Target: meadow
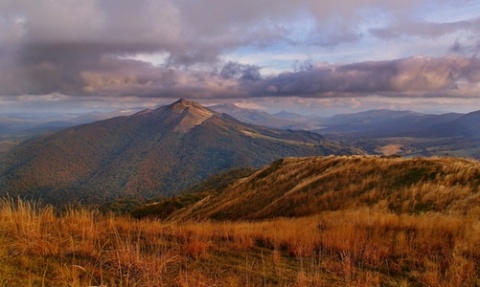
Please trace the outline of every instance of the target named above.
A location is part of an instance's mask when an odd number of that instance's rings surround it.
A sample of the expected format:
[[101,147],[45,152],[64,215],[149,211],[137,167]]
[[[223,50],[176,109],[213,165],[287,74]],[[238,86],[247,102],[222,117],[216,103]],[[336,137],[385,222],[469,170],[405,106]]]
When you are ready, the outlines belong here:
[[478,212],[448,214],[435,212],[417,213],[394,213],[380,204],[373,207],[358,207],[334,211],[325,211],[313,216],[289,218],[278,218],[255,221],[165,221],[145,218],[140,220],[124,215],[102,214],[95,209],[81,208],[68,208],[60,213],[52,207],[20,200],[4,199],[0,203],[0,286],[236,286],[480,286],[480,225]]

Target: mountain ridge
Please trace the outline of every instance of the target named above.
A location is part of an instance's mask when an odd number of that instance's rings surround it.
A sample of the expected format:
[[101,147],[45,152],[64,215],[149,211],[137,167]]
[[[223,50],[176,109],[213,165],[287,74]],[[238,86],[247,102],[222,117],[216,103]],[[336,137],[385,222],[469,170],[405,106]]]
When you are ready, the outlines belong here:
[[480,138],[480,110],[478,111],[474,111],[463,115],[459,117],[454,120],[443,125],[437,125],[433,127],[428,131],[433,134],[439,136],[463,136],[467,138],[473,138],[477,139]]
[[[384,209],[390,212],[412,214],[428,212],[437,212],[449,214],[464,214],[468,212],[476,212],[476,207],[480,199],[477,193],[480,183],[480,167],[477,161],[451,158],[410,158],[363,156],[327,156],[323,157],[283,158],[261,168],[252,174],[245,177],[232,180],[228,186],[216,191],[182,195],[186,199],[197,196],[196,200],[162,217],[172,220],[251,220],[255,221],[283,217],[299,217],[315,215],[322,212],[369,207]],[[156,216],[155,209],[139,208],[135,214],[145,216]],[[176,202],[175,198],[169,200]]]
[[46,202],[63,204],[75,201],[94,203],[126,196],[130,196],[145,199],[160,195],[173,194],[200,180],[218,172],[241,167],[258,167],[285,156],[301,156],[335,154],[354,154],[362,151],[348,146],[330,141],[318,134],[301,131],[284,131],[245,124],[226,115],[217,113],[206,108],[197,103],[181,99],[169,105],[160,107],[154,110],[147,110],[128,116],[123,116],[69,128],[54,134],[30,140],[1,155],[0,178],[0,191],[4,194],[41,198]]

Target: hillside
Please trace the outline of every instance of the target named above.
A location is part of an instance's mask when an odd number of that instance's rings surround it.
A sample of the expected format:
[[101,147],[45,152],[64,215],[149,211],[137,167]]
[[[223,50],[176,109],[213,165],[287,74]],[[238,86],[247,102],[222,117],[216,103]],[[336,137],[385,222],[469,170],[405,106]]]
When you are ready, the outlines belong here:
[[175,194],[188,186],[221,171],[239,167],[259,167],[279,158],[287,156],[304,156],[338,154],[353,154],[361,151],[327,140],[318,134],[299,131],[284,131],[247,125],[224,114],[219,114],[196,103],[182,99],[170,105],[161,107],[155,110],[146,110],[130,116],[119,117],[67,129],[52,135],[31,140],[2,155],[0,159],[0,193],[29,198],[41,198],[46,202],[60,204],[78,201],[86,203],[100,203],[122,197],[131,197],[145,199],[161,195]]
[[259,170],[249,177],[234,181],[220,193],[209,193],[196,203],[172,213],[169,218],[182,219],[251,220],[257,220],[278,217],[293,217],[314,215],[326,211],[344,210],[363,207],[380,208],[396,213],[410,213],[437,212],[453,214],[463,214],[475,211],[480,201],[479,191],[480,187],[480,165],[476,161],[448,158],[416,158],[412,159],[394,158],[366,157],[361,156],[343,157],[328,156],[324,157],[292,158],[281,159]]
[[0,199],[0,286],[226,286],[359,286],[420,287],[443,286],[455,287],[480,285],[480,252],[478,246],[480,239],[479,205],[480,171],[478,162],[451,158],[433,159],[418,158],[414,159],[363,157],[328,157],[288,158],[276,161],[252,174],[250,170],[236,170],[213,177],[180,196],[163,201],[162,211],[174,210],[169,220],[135,219],[128,216],[105,215],[94,209],[67,209],[59,213],[53,207],[20,200]]

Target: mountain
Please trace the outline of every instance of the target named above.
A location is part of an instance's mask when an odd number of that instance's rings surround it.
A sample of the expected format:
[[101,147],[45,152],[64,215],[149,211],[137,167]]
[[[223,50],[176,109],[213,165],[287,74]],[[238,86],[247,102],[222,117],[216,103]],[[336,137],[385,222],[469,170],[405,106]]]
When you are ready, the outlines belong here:
[[269,114],[269,113],[254,109],[241,108],[233,104],[220,104],[209,107],[211,109],[219,113],[224,113],[229,115],[235,118],[240,121],[251,124],[260,125],[275,128],[285,128],[285,127],[295,123],[296,122],[286,119]]
[[[450,158],[417,158],[409,159],[393,157],[357,156],[345,157],[330,156],[326,157],[288,158],[278,160],[252,174],[243,178],[234,180],[226,187],[225,183],[217,190],[206,183],[207,190],[215,191],[205,193],[185,207],[175,210],[167,217],[171,219],[220,220],[260,220],[278,217],[294,217],[314,215],[327,211],[344,210],[371,207],[398,213],[440,212],[447,214],[465,214],[476,209],[478,204],[478,189],[480,185],[480,165],[475,161]],[[136,210],[136,215],[155,216],[155,205],[151,204]],[[173,198],[157,204],[166,206],[179,200],[184,202],[194,199],[194,194],[177,199]]]
[[454,136],[458,136],[463,137],[469,139],[480,139],[480,111],[475,111],[456,118],[456,119],[445,124],[440,124],[436,125],[428,130],[429,134],[437,136],[447,136],[451,137]]
[[425,114],[409,111],[403,111],[387,110],[373,110],[357,113],[336,115],[324,121],[326,127],[317,131],[326,134],[343,135],[349,137],[356,137],[360,136],[365,137],[408,136],[417,136],[418,133],[422,134],[427,129],[453,121],[461,117],[463,114],[451,113],[439,115]]
[[32,120],[29,120],[11,116],[7,115],[0,115],[0,136],[2,136],[13,132],[24,128],[28,128],[36,123]]
[[303,121],[307,119],[304,116],[294,113],[287,111],[283,110],[279,112],[274,114],[273,115],[280,118],[284,119],[288,119],[298,121]]
[[51,135],[29,140],[0,156],[0,189],[2,194],[32,198],[42,198],[44,202],[62,204],[77,201],[89,203],[98,203],[126,196],[143,199],[161,195],[174,194],[188,186],[218,172],[239,167],[259,167],[277,159],[288,156],[303,156],[359,153],[359,150],[327,140],[319,134],[301,131],[278,130],[245,124],[225,114],[219,114],[196,103],[182,99],[172,104],[153,110],[145,110],[130,116],[124,116],[66,129]]
[[218,105],[210,106],[209,108],[217,112],[227,114],[243,122],[256,125],[264,126],[272,128],[285,129],[308,130],[316,129],[321,126],[317,120],[293,113],[284,111],[274,114],[270,114],[266,112],[255,109],[250,109],[238,107],[234,104],[220,104]]
[[337,115],[323,120],[324,128],[312,130],[322,134],[328,138],[343,141],[360,148],[372,154],[399,154],[407,156],[450,156],[480,158],[480,137],[475,136],[476,130],[475,125],[478,121],[476,112],[466,115],[457,113],[435,114],[425,114],[409,111],[379,110],[373,110],[359,113]]
[[355,123],[358,124],[365,124],[375,122],[381,120],[383,121],[388,120],[392,120],[411,115],[415,115],[417,116],[422,114],[406,110],[407,111],[402,111],[383,109],[377,110],[370,110],[362,112],[347,114],[337,114],[330,118],[330,122],[334,123],[338,125]]
[[27,115],[21,114],[6,114],[0,115],[0,135],[5,137],[34,136],[42,133],[59,131],[60,129],[107,119],[124,115],[132,114],[140,109],[127,109],[108,112],[93,112],[82,114],[31,114]]

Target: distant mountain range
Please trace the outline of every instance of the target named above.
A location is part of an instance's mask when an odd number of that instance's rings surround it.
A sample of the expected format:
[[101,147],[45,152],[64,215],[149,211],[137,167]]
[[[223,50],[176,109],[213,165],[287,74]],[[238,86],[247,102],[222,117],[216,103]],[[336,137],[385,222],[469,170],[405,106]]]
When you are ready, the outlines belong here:
[[459,136],[470,139],[476,139],[480,140],[480,111],[476,111],[463,115],[459,116],[454,119],[443,124],[438,124],[430,128],[428,131],[432,136],[441,136],[445,137],[454,136]]
[[394,153],[409,156],[450,156],[480,158],[480,111],[472,112],[467,114],[449,113],[437,115],[416,113],[409,111],[375,110],[353,114],[337,115],[324,121],[325,128],[314,130],[329,138],[344,141],[372,153]]
[[283,111],[272,115],[258,110],[243,109],[233,105],[221,105],[212,108],[217,108],[221,111],[253,124],[274,126],[285,129],[297,129],[314,131],[330,139],[339,140],[362,149],[373,154],[399,154],[407,156],[451,156],[480,158],[480,111],[464,114],[456,113],[434,114],[426,114],[410,111],[400,111],[381,109],[349,114],[340,114],[330,117],[319,118],[307,117]]
[[363,112],[350,114],[339,114],[325,120],[324,122],[325,128],[316,131],[326,134],[341,135],[354,137],[363,136],[415,136],[416,133],[423,132],[436,126],[440,126],[453,121],[463,116],[463,114],[455,113],[450,113],[437,115],[429,114],[425,114],[409,111],[381,110],[372,110]]
[[123,116],[66,129],[51,135],[47,135],[27,141],[0,156],[0,190],[2,194],[32,198],[41,198],[46,202],[60,204],[79,201],[89,203],[98,203],[117,198],[129,196],[142,199],[160,195],[175,194],[186,187],[220,171],[238,167],[259,167],[280,158],[291,156],[302,156],[361,153],[361,150],[328,140],[318,134],[304,131],[280,130],[245,124],[225,114],[218,113],[204,107],[197,103],[182,99],[172,104],[153,110],[145,110],[129,116]]
[[[349,114],[340,114],[330,117],[322,117],[304,116],[286,111],[271,114],[260,110],[242,108],[233,104],[221,104],[208,107],[212,110],[220,114],[224,113],[240,121],[254,125],[286,130],[306,130],[318,133],[329,139],[338,140],[357,147],[373,154],[388,154],[395,153],[408,156],[429,156],[433,155],[442,156],[448,155],[462,157],[480,158],[480,137],[478,133],[478,115],[480,111],[467,114],[452,113],[438,114],[425,114],[411,111],[375,110]],[[111,118],[116,116],[133,114],[135,110],[124,110],[108,113],[95,112],[82,115],[35,115],[27,117],[23,115],[0,115],[0,153],[9,150],[14,146],[27,139],[43,134],[51,133],[80,124]]]
[[47,132],[53,132],[65,128],[81,124],[91,123],[97,121],[124,115],[132,114],[140,110],[132,109],[121,110],[110,112],[93,112],[82,114],[35,114],[31,115],[17,114],[13,113],[0,115],[0,137],[23,137],[35,136]]
[[223,104],[209,107],[217,112],[229,114],[237,119],[252,124],[285,129],[295,129],[315,131],[320,134],[342,139],[399,137],[448,137],[457,136],[478,137],[480,111],[464,114],[456,113],[434,114],[426,114],[410,111],[400,111],[383,109],[379,110],[371,110],[357,113],[345,114],[340,114],[330,117],[317,118],[313,117],[307,117],[285,111],[273,114],[258,110],[241,108],[233,104]]
[[288,129],[309,130],[319,128],[320,124],[315,119],[306,117],[301,115],[285,111],[280,112],[275,114],[271,114],[260,110],[254,109],[241,108],[233,104],[220,104],[218,105],[210,106],[209,108],[217,112],[227,114],[241,121],[246,123],[282,129]]
[[[341,138],[378,137],[408,136],[419,137],[423,136],[432,137],[459,135],[470,136],[476,134],[477,129],[475,125],[480,111],[467,114],[454,113],[436,114],[425,114],[411,111],[381,110],[372,110],[356,113],[335,115],[331,117],[320,117],[304,116],[286,111],[271,114],[257,109],[242,108],[234,104],[221,104],[207,107],[220,114],[224,113],[244,123],[280,129],[289,129],[314,131],[323,135],[328,135]],[[132,109],[109,112],[94,112],[83,114],[36,115],[25,117],[25,115],[9,114],[0,115],[0,137],[17,136],[33,136],[47,132],[54,132],[65,128],[124,115],[130,115],[141,110],[139,109]]]

